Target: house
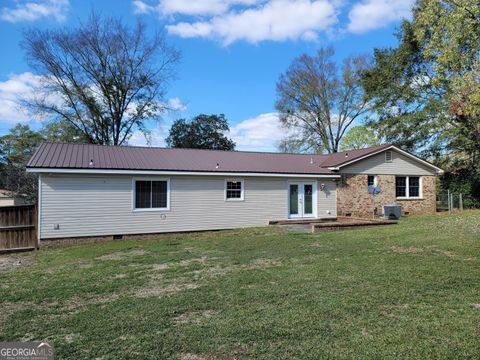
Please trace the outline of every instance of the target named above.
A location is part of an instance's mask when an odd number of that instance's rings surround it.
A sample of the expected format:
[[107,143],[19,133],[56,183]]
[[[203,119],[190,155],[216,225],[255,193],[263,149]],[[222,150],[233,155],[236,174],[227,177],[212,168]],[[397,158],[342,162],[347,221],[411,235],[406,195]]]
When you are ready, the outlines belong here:
[[267,225],[272,220],[308,218],[334,218],[338,215],[370,216],[372,208],[372,199],[367,186],[374,184],[383,189],[376,199],[378,210],[383,204],[400,203],[404,212],[415,214],[435,212],[436,176],[443,170],[393,145],[386,145],[328,155],[317,155],[135,147],[122,147],[57,143],[45,143],[39,147],[27,166],[27,170],[39,174],[38,230],[40,239],[79,237],[112,236],[151,233],[222,229]]
[[0,207],[24,205],[25,203],[25,195],[10,191],[2,189],[0,189]]

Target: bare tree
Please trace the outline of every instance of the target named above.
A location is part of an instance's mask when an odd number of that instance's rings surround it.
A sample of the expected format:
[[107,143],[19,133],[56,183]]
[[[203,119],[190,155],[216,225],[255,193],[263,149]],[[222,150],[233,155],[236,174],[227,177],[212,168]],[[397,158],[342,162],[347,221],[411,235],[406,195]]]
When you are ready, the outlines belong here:
[[32,29],[25,32],[23,44],[30,65],[41,77],[40,85],[33,100],[27,100],[27,105],[43,114],[67,121],[75,128],[82,132],[90,143],[123,145],[135,130],[146,132],[145,123],[147,119],[157,118],[165,108],[163,100],[168,83],[175,75],[175,65],[180,61],[180,53],[167,44],[163,34],[156,31],[152,37],[147,36],[145,25],[140,21],[131,29],[116,18],[105,18],[93,13],[87,22],[80,24],[78,28],[51,30]]
[[369,67],[369,61],[367,56],[349,57],[345,59],[340,74],[335,63],[332,59],[334,52],[333,48],[321,48],[314,57],[306,54],[295,59],[285,73],[281,75],[277,83],[277,98],[276,107],[280,114],[280,119],[284,127],[293,131],[295,135],[287,137],[282,143],[283,148],[295,147],[298,151],[319,151],[331,153],[338,151],[340,142],[347,129],[360,117],[369,110],[369,102],[365,99],[361,83],[361,73]]

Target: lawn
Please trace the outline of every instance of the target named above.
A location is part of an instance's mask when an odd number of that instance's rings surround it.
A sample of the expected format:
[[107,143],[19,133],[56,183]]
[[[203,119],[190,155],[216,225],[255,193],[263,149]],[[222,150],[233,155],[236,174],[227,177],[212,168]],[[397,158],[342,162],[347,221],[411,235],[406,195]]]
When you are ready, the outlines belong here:
[[473,211],[458,215],[442,215],[402,219],[398,225],[318,234],[293,233],[274,228],[264,228],[164,236],[157,240],[119,241],[48,249],[33,253],[1,256],[0,285],[0,341],[25,340],[48,340],[54,343],[57,359],[212,359],[405,358],[480,358],[480,211]]

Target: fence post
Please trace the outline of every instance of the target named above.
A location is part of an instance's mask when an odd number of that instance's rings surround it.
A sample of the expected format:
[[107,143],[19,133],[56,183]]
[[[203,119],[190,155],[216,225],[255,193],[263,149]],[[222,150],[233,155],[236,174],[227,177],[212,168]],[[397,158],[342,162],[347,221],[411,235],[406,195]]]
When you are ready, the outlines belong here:
[[463,211],[463,195],[461,192],[459,195],[459,205],[460,211],[464,212]]
[[449,216],[451,213],[451,203],[450,190],[447,190],[447,196],[448,210]]

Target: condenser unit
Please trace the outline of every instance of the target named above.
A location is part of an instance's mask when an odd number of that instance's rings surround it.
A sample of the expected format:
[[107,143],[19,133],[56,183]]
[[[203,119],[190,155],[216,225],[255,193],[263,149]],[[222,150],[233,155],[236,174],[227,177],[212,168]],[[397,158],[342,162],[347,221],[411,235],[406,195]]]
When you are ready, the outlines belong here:
[[399,205],[394,204],[390,204],[388,205],[384,205],[383,208],[383,215],[385,219],[394,220],[398,220],[401,216],[401,206]]

